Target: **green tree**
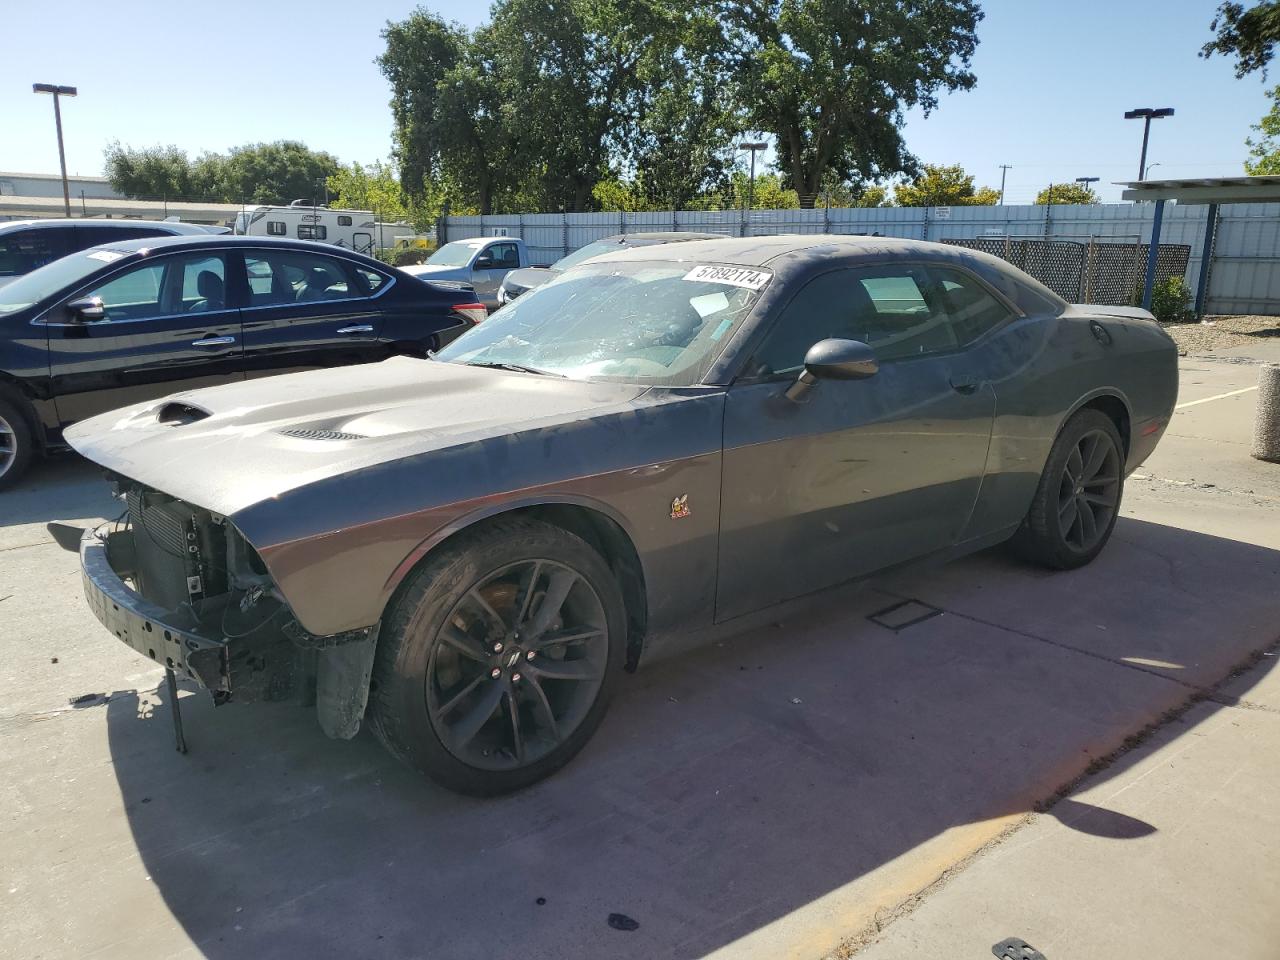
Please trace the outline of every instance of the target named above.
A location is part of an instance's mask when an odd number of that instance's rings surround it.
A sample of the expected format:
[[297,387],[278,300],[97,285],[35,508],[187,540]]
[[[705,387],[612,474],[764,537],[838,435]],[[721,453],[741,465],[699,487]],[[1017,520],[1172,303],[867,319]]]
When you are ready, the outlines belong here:
[[301,198],[313,199],[323,195],[325,179],[339,170],[338,161],[331,154],[313,151],[294,140],[234,147],[227,155],[208,153],[191,162],[185,152],[174,146],[134,149],[115,142],[107,146],[105,161],[107,175],[116,189],[130,197],[182,197],[261,204],[284,203]]
[[915,173],[916,164],[901,136],[905,108],[920,107],[927,116],[936,106],[939,91],[970,89],[977,80],[968,68],[977,43],[976,26],[983,16],[975,0],[928,0],[906,3],[896,0],[718,0],[719,7],[734,45],[733,73],[742,90],[742,99],[751,127],[774,134],[779,166],[790,186],[811,203],[828,171],[846,182],[876,181],[904,172]]
[[173,145],[144,148],[128,148],[113,140],[105,149],[105,172],[113,188],[131,198],[192,197],[209,195],[214,188],[213,183],[197,181],[192,164],[185,151]]
[[1249,150],[1249,157],[1244,164],[1246,174],[1253,176],[1273,176],[1280,175],[1280,118],[1280,85],[1268,92],[1272,100],[1271,108],[1252,129],[1260,135],[1257,139],[1247,138],[1245,142]]
[[885,207],[891,205],[888,194],[888,188],[881,185],[872,184],[864,186],[858,194],[852,197],[848,206],[854,207],[867,208]]
[[1050,184],[1036,195],[1035,204],[1044,205],[1050,203],[1050,191],[1052,191],[1052,203],[1056,205],[1061,204],[1074,204],[1083,205],[1100,203],[1100,197],[1086,185],[1077,183]]
[[313,151],[300,142],[283,140],[233,148],[218,165],[218,191],[227,201],[261,204],[288,203],[298,199],[322,200],[326,180],[339,171],[340,166],[336,158],[330,153]]
[[1216,54],[1236,57],[1235,73],[1239,79],[1251,72],[1260,71],[1265,78],[1267,68],[1273,56],[1276,43],[1280,41],[1280,0],[1264,0],[1246,10],[1240,2],[1224,2],[1218,7],[1209,29],[1215,33],[1214,39],[1203,46],[1199,54],[1206,58]]
[[377,161],[367,168],[358,163],[343,167],[326,181],[332,207],[375,211],[381,220],[413,222],[421,229],[428,225],[419,218],[413,204],[406,196],[396,171],[392,166]]
[[989,187],[975,189],[973,176],[966,174],[961,165],[936,165],[926,164],[920,174],[912,181],[898,185],[895,190],[894,205],[902,207],[944,206],[972,205],[977,206],[995,205],[999,199],[999,191]]

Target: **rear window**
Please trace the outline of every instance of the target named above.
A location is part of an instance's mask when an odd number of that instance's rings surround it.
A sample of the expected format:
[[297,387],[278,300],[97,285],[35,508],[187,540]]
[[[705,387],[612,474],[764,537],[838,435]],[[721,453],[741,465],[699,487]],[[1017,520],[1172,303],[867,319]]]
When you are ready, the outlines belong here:
[[37,228],[0,234],[0,277],[21,276],[52,262],[69,252],[70,244],[67,239],[71,228]]

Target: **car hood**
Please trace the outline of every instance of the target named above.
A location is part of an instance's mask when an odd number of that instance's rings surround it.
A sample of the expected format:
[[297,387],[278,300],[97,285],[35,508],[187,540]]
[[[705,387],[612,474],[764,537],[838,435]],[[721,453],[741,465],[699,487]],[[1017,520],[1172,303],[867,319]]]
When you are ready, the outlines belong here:
[[405,272],[425,280],[470,280],[471,271],[469,267],[465,266],[454,267],[423,264],[400,268]]
[[110,470],[218,514],[231,515],[247,507],[308,484],[383,463],[517,432],[543,428],[625,409],[648,390],[633,384],[580,381],[400,357],[380,363],[272,377],[180,393],[157,401],[128,407],[80,422],[65,430],[65,439],[78,453]]
[[555,278],[559,272],[545,267],[528,267],[511,271],[505,277],[502,285],[511,292],[519,294],[544,284]]

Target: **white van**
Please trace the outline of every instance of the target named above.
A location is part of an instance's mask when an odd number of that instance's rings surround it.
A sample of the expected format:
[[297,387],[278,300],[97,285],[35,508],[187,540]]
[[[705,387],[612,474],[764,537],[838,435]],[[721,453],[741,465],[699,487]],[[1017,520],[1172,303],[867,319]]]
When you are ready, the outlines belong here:
[[247,207],[236,216],[232,232],[237,235],[283,237],[324,242],[372,256],[376,249],[394,247],[398,238],[415,236],[415,230],[410,224],[378,221],[372,211],[334,209],[300,200],[286,206],[261,206]]

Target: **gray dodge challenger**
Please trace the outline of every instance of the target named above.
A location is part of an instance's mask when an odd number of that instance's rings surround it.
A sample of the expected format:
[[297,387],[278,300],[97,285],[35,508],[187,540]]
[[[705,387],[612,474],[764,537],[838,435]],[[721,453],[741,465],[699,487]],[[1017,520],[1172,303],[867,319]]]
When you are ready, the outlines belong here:
[[1146,311],[1070,304],[1006,263],[971,250],[903,240],[812,235],[695,241],[619,252],[578,266],[510,304],[427,360],[407,358],[192,391],[89,419],[66,431],[72,447],[107,469],[124,507],[119,520],[76,537],[85,593],[96,616],[126,644],[225,701],[290,700],[313,707],[327,735],[351,738],[366,720],[390,751],[452,789],[475,794],[507,792],[545,777],[572,757],[598,727],[620,675],[686,635],[843,582],[930,556],[955,556],[1007,541],[1029,561],[1064,570],[1090,562],[1108,541],[1119,511],[1125,477],[1153,451],[1173,412],[1177,391],[1176,347]]

